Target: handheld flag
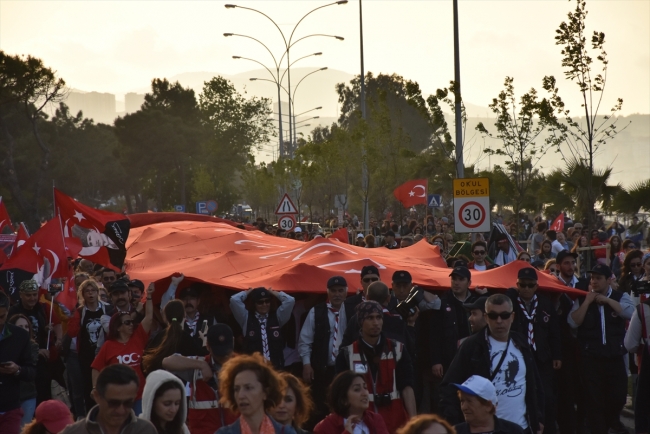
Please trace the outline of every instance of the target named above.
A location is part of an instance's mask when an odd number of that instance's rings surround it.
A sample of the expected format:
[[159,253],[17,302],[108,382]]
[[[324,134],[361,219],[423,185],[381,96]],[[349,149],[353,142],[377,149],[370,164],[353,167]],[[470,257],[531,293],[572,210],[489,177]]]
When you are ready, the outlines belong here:
[[558,232],[560,232],[564,230],[564,225],[565,215],[563,211],[558,217],[554,220],[549,229],[554,230]]
[[20,222],[15,241],[13,247],[12,251],[12,255],[16,253],[20,247],[22,247],[29,238],[30,237],[28,232],[24,224],[25,223]]
[[421,204],[427,205],[427,191],[428,181],[425,179],[408,181],[396,188],[393,193],[397,200],[401,202],[404,207],[410,207],[414,205]]
[[6,228],[8,227],[10,231],[9,233],[13,233],[13,226],[9,215],[5,205],[2,197],[0,195],[0,233],[4,233]]
[[63,223],[63,234],[69,247],[71,241],[81,242],[80,256],[94,262],[120,272],[126,256],[126,249],[125,245],[130,229],[130,222],[127,217],[121,214],[100,210],[84,205],[54,188],[56,211],[60,216]]
[[66,251],[60,225],[60,221],[58,217],[49,221],[43,226],[16,252],[0,268],[0,285],[13,300],[18,300],[18,289],[22,281],[29,279],[35,280],[42,288],[46,288],[53,278],[68,278],[68,265]]
[[331,234],[330,238],[333,238],[338,240],[342,242],[343,243],[349,244],[348,232],[346,228],[341,228]]

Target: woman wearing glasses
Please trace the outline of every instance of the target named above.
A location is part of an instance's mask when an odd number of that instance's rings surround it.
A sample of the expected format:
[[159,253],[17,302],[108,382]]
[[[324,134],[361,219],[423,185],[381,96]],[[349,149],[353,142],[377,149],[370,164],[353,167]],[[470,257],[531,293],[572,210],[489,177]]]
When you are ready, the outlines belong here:
[[621,277],[619,281],[619,290],[630,294],[635,287],[637,282],[644,276],[644,271],[642,259],[643,257],[643,252],[639,250],[633,250],[626,254],[621,271]]
[[152,282],[146,292],[145,316],[140,325],[136,328],[129,312],[118,312],[111,317],[108,335],[104,344],[92,364],[92,377],[93,389],[95,388],[97,377],[104,367],[115,364],[129,365],[137,373],[139,380],[138,393],[133,408],[136,414],[140,414],[142,410],[141,400],[145,382],[145,378],[141,369],[141,361],[145,347],[148,341],[153,319],[153,304],[152,299],[155,288]]
[[[259,352],[265,359],[270,361],[276,369],[284,370],[284,354],[285,340],[281,329],[291,318],[291,314],[296,300],[287,294],[262,287],[237,293],[230,298],[230,305],[233,315],[241,327],[244,337],[244,352],[248,354]],[[280,302],[276,309],[272,301]]]

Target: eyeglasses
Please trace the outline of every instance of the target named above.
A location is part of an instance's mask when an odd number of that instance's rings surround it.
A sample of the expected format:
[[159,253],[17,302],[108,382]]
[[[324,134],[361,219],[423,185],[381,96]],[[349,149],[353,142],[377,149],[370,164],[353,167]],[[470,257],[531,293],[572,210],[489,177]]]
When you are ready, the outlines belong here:
[[536,285],[537,287],[537,283],[531,283],[527,284],[518,282],[519,283],[517,283],[520,288],[526,288],[533,289]]
[[134,399],[122,400],[112,399],[106,400],[106,401],[109,407],[115,409],[120,407],[131,408],[132,408],[134,403]]
[[554,274],[555,274],[559,271],[557,269],[553,268],[549,269],[550,272]]
[[367,277],[368,278],[364,278],[363,281],[365,283],[375,282],[379,280],[379,278]]
[[259,305],[270,304],[270,299],[263,299],[256,301],[256,305]]
[[633,267],[641,267],[642,265],[642,263],[640,262],[636,263],[636,262],[634,263],[630,263],[630,266]]
[[485,255],[486,253],[486,251],[482,250],[484,251],[473,251],[473,254],[476,255]]
[[499,313],[493,312],[487,312],[486,314],[490,320],[495,320],[500,317],[502,320],[506,320],[510,318],[513,312],[512,311],[510,312],[503,312]]
[[130,326],[134,324],[134,321],[132,320],[125,320],[120,323],[123,325],[125,325]]

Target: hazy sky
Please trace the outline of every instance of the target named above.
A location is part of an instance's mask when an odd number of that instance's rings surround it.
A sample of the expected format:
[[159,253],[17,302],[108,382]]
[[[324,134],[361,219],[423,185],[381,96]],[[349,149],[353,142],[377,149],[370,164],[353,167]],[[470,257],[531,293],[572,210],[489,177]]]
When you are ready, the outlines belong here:
[[[223,32],[243,33],[261,39],[276,53],[281,51],[282,41],[276,28],[261,15],[239,9],[225,9],[223,1],[0,1],[0,48],[10,54],[30,54],[41,58],[74,88],[122,94],[146,86],[153,77],[169,77],[182,72],[209,71],[231,74],[256,69],[256,64],[230,59],[233,54],[255,58],[270,64],[270,56],[255,42],[241,38],[223,38]],[[521,0],[499,1],[468,1],[460,0],[461,80],[464,100],[485,107],[500,91],[505,75],[513,76],[518,94],[535,85],[540,90],[542,76],[552,74],[562,78],[560,47],[554,45],[554,32],[558,25],[575,6],[575,2]],[[446,85],[453,76],[452,0],[390,1],[365,0],[363,4],[366,71],[396,73],[417,81],[426,94]],[[618,96],[624,99],[623,113],[650,113],[650,1],[590,0],[588,4],[588,33],[597,30],[605,32],[610,63],[604,106],[610,107]],[[292,49],[292,59],[318,51],[325,53],[322,57],[308,58],[295,65],[333,68],[356,74],[359,70],[359,2],[352,0],[346,5],[335,5],[316,12],[304,20],[296,32],[297,37],[315,33],[340,35],[346,38],[343,42],[328,38],[307,38]],[[328,2],[314,1],[252,1],[230,0],[244,6],[262,10],[271,16],[287,34],[305,12]],[[559,88],[575,113],[579,109],[575,84],[561,80]]]

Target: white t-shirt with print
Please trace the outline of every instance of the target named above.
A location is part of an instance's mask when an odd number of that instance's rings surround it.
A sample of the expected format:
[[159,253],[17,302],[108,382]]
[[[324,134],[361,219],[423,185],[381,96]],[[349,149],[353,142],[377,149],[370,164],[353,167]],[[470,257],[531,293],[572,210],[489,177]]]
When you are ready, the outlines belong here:
[[[526,392],[526,364],[522,353],[514,344],[511,339],[507,354],[498,372],[492,381],[495,387],[498,400],[498,405],[496,411],[496,417],[507,420],[521,426],[524,430],[528,428],[526,416],[526,404],[525,400]],[[495,370],[508,343],[498,341],[489,336],[491,367],[491,371]]]

